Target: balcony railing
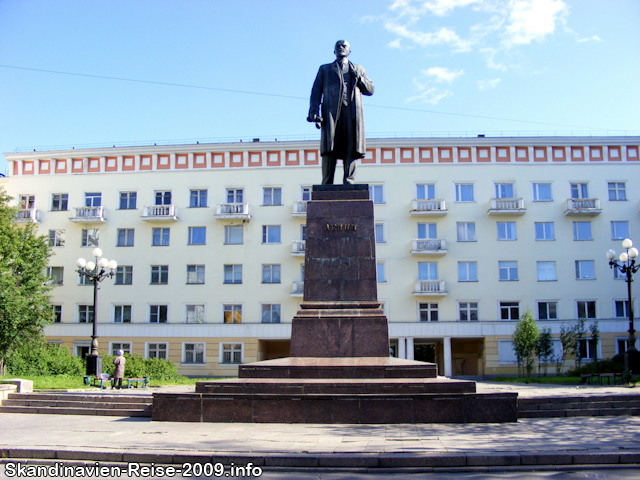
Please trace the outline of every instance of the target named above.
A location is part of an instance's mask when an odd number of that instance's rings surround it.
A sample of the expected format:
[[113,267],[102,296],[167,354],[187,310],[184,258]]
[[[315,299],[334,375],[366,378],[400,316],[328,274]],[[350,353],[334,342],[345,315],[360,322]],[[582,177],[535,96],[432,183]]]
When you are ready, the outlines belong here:
[[104,214],[104,210],[102,206],[97,207],[79,207],[75,208],[75,216],[69,218],[69,220],[73,222],[84,223],[98,222],[101,223],[105,222]]
[[214,214],[214,218],[222,220],[225,219],[240,219],[249,220],[251,217],[249,213],[249,203],[224,203],[217,205],[216,213]]
[[412,245],[411,254],[416,255],[443,255],[447,253],[446,245],[446,241],[443,239],[412,239]]
[[304,256],[305,254],[305,246],[306,242],[304,241],[298,240],[294,240],[292,243],[292,253],[291,251],[292,256]]
[[292,214],[294,216],[306,216],[307,212],[307,201],[297,201],[293,203],[293,207]]
[[442,215],[446,215],[447,211],[446,207],[445,200],[441,199],[415,199],[412,203],[412,208],[409,215],[430,215],[435,216]]
[[292,291],[290,295],[292,297],[302,297],[304,293],[304,282],[293,282],[292,285]]
[[423,280],[416,282],[415,287],[413,294],[415,296],[443,296],[447,295],[447,291],[445,289],[445,282],[441,280]]
[[176,210],[175,205],[171,204],[172,205],[159,205],[143,206],[143,213],[141,217],[142,220],[151,221],[177,221]]
[[599,198],[587,198],[581,199],[573,198],[567,200],[566,206],[565,215],[587,215],[594,216],[600,214],[602,211],[600,206],[600,202]]
[[524,200],[521,198],[495,198],[491,200],[491,205],[488,214],[491,215],[523,215],[526,211],[524,204]]
[[29,209],[22,209],[17,212],[15,216],[15,223],[39,223],[39,213],[34,207]]

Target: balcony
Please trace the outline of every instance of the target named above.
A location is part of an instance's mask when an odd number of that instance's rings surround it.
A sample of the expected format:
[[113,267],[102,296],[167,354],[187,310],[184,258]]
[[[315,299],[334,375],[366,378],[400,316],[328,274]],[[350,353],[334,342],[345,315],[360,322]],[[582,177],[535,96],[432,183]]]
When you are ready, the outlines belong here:
[[445,200],[441,199],[432,199],[428,200],[424,199],[416,199],[412,201],[412,208],[409,215],[430,216],[445,216],[448,212],[446,208]]
[[445,289],[445,282],[440,280],[422,280],[417,282],[416,282],[414,291],[412,296],[427,296],[429,297],[446,296],[448,292]]
[[225,203],[223,204],[218,204],[214,218],[220,220],[235,219],[250,220],[251,218],[249,211],[249,203]]
[[291,255],[294,256],[304,256],[305,254],[305,246],[306,242],[304,241],[298,240],[294,240],[292,243],[292,250]]
[[306,217],[307,213],[307,201],[297,201],[293,203],[293,205],[292,216],[297,217]]
[[600,207],[600,202],[599,198],[587,198],[581,199],[573,198],[567,200],[566,206],[565,215],[573,215],[594,216],[599,215],[602,211]]
[[446,241],[443,239],[412,239],[412,248],[410,253],[413,255],[445,255],[447,252],[446,245]]
[[171,204],[172,205],[161,205],[143,206],[143,213],[140,219],[147,221],[177,221],[176,210],[175,205]]
[[69,218],[70,222],[83,223],[103,223],[106,221],[104,217],[104,210],[102,206],[97,207],[81,207],[75,208],[75,216]]
[[39,213],[34,207],[29,209],[22,209],[17,212],[15,216],[15,223],[38,223],[40,219],[39,218]]
[[304,282],[293,282],[292,285],[292,291],[290,295],[292,297],[303,297],[304,291]]
[[491,200],[491,206],[487,213],[489,215],[523,215],[526,211],[524,206],[524,202],[522,198],[495,198]]

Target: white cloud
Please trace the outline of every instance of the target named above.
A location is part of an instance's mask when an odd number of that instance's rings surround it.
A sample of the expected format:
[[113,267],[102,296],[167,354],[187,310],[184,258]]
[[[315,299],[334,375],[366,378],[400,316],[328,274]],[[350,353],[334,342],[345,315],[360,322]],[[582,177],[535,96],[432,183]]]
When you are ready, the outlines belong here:
[[509,19],[503,35],[503,44],[508,48],[515,45],[524,45],[543,40],[545,37],[554,33],[557,23],[563,21],[568,12],[568,6],[561,0],[511,0],[507,7],[509,10]]
[[413,0],[395,0],[390,9],[399,13],[400,15],[419,16],[423,15],[429,12],[437,16],[445,16],[451,12],[456,8],[470,6],[468,5],[482,3],[482,0],[438,0],[417,2]]
[[420,101],[434,105],[438,104],[440,100],[454,94],[448,90],[442,90],[432,87],[424,90],[419,94],[413,97],[410,97],[407,102],[417,101],[416,100]]
[[421,46],[445,44],[451,45],[457,51],[467,51],[471,50],[471,43],[462,39],[451,29],[447,27],[442,27],[438,30],[433,32],[423,32],[415,30],[411,30],[408,25],[403,25],[394,21],[386,21],[385,28],[389,31],[403,38],[408,39]]
[[391,48],[395,48],[397,49],[401,48],[401,40],[402,39],[398,38],[389,43],[388,46]]
[[421,72],[428,77],[434,77],[434,81],[439,83],[446,82],[450,84],[458,77],[464,74],[463,70],[454,71],[449,69],[445,67],[432,67]]
[[577,41],[581,43],[585,42],[594,41],[595,41],[599,42],[603,40],[598,36],[596,35],[593,36],[584,38],[577,38]]
[[496,79],[489,80],[485,80],[477,81],[477,85],[479,90],[486,90],[496,88],[499,83],[500,83],[501,79],[499,78],[494,78]]

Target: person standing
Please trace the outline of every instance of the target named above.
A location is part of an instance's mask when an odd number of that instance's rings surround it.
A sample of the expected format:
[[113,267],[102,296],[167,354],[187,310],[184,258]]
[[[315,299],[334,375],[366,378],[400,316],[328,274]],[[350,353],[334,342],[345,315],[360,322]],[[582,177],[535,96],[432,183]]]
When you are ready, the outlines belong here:
[[115,365],[115,369],[113,378],[114,378],[112,385],[112,390],[117,383],[117,389],[122,389],[122,383],[124,376],[126,359],[123,355],[123,350],[117,350],[117,356],[112,363]]
[[[321,130],[322,185],[333,184],[337,159],[342,159],[344,164],[343,184],[354,184],[357,159],[363,158],[366,152],[362,95],[371,96],[374,92],[374,86],[362,66],[354,64],[346,59],[351,52],[349,42],[340,39],[335,45],[334,52],[337,58],[333,63],[321,65],[312,88],[309,112],[307,122],[314,122]],[[321,109],[321,116],[317,115]]]

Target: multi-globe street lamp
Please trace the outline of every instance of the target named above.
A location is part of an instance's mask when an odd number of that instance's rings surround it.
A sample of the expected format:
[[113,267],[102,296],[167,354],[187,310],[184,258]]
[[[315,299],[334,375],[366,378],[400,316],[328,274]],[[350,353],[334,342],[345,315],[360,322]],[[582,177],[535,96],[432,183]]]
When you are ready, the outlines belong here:
[[632,369],[637,361],[638,352],[635,346],[636,340],[634,325],[634,307],[632,297],[632,290],[633,274],[637,272],[640,268],[640,264],[636,264],[636,259],[639,253],[637,248],[633,247],[633,240],[626,238],[622,243],[622,247],[627,251],[620,254],[617,260],[615,258],[617,253],[613,250],[608,250],[607,256],[611,268],[618,271],[623,275],[627,284],[628,296],[628,303],[627,307],[629,322],[629,334],[627,348],[625,355],[625,372],[630,375]]
[[[112,278],[115,274],[117,263],[114,259],[110,261],[105,258],[101,258],[103,251],[99,248],[95,248],[92,252],[92,256],[95,257],[95,262],[91,261],[87,261],[83,258],[79,258],[76,262],[78,268],[77,272],[89,281],[93,283],[94,288],[93,303],[93,324],[91,349],[91,353],[87,356],[86,375],[96,376],[100,374],[102,370],[102,357],[99,356],[98,351],[97,318],[98,289],[98,283],[103,281],[107,277]],[[106,273],[106,268],[110,269],[110,273]]]

